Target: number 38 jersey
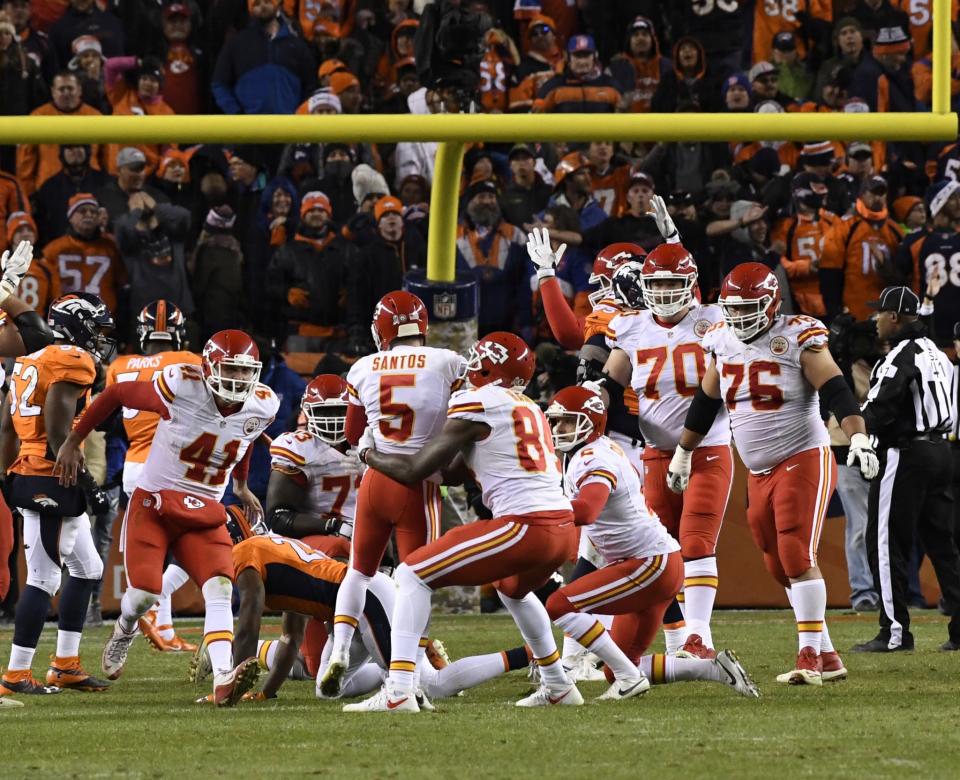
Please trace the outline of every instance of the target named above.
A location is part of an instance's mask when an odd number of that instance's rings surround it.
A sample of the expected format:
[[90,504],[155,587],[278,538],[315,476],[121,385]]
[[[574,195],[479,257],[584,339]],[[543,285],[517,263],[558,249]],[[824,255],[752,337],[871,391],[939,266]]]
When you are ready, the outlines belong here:
[[353,465],[355,459],[344,454],[320,439],[303,430],[283,434],[275,438],[270,448],[271,468],[304,484],[308,492],[308,513],[315,517],[336,515],[352,523],[355,517],[356,498],[361,476]]
[[641,558],[680,550],[679,545],[670,535],[657,516],[648,510],[642,490],[642,480],[620,446],[605,435],[576,451],[567,464],[564,481],[566,495],[574,500],[583,488],[594,483],[604,484],[611,490],[606,504],[594,523],[581,529],[586,534],[608,564],[631,558]]
[[458,392],[451,398],[447,414],[450,419],[459,419],[486,424],[490,429],[489,435],[464,451],[464,460],[481,486],[483,502],[495,517],[553,511],[570,511],[571,507],[562,490],[562,477],[554,450],[551,433],[544,413],[534,402],[519,392],[492,385]]
[[151,448],[137,486],[147,491],[173,489],[219,501],[223,496],[228,478],[233,468],[243,457],[247,449],[273,421],[279,407],[279,401],[271,388],[259,383],[254,393],[237,412],[224,418],[217,409],[212,392],[205,383],[200,367],[191,365],[174,365],[165,367],[153,384],[167,409],[170,418],[160,420]]
[[[93,384],[96,373],[94,361],[89,353],[75,345],[49,345],[38,351],[18,358],[11,373],[8,397],[12,423],[20,445],[18,456],[9,471],[23,475],[52,476],[55,454],[50,450],[44,419],[44,406],[51,387],[56,383],[65,382],[88,388]],[[78,412],[83,406],[78,402]]]
[[461,356],[450,350],[427,347],[398,346],[390,350],[361,358],[350,369],[347,378],[350,403],[364,407],[368,422],[373,431],[378,450],[395,454],[416,452],[440,431],[443,425],[450,395],[460,384],[465,371],[465,361]]
[[828,331],[820,321],[806,316],[778,316],[772,326],[748,344],[741,342],[723,322],[713,326],[703,338],[703,348],[714,356],[720,377],[721,393],[728,411],[736,448],[745,465],[754,473],[769,471],[794,454],[821,446],[830,446],[826,427],[820,416],[819,399],[816,391],[803,375],[800,360],[803,350],[821,350],[827,347]]
[[[648,445],[658,449],[672,452],[678,444],[688,409],[706,370],[707,360],[700,340],[709,328],[723,318],[718,306],[693,304],[685,317],[673,325],[660,324],[650,310],[624,313],[614,318],[607,328],[608,346],[623,350],[629,357],[632,368],[631,385],[638,395],[640,431]],[[726,415],[721,411],[701,445],[705,447],[723,445],[730,443],[730,433]]]

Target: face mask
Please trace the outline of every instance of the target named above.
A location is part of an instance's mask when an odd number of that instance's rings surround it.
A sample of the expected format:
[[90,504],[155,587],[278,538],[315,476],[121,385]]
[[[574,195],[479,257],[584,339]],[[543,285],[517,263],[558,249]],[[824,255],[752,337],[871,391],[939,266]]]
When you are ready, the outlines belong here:
[[350,176],[354,167],[352,162],[348,161],[329,161],[324,167],[324,175],[336,179],[344,179]]

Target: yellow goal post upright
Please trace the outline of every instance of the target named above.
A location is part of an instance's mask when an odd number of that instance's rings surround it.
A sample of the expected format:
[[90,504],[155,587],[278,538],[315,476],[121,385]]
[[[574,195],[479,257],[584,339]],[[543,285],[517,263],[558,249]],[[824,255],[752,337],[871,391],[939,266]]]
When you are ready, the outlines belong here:
[[[453,321],[463,320],[462,308],[475,293],[467,280],[456,279],[455,248],[460,182],[464,145],[471,142],[568,141],[624,140],[725,142],[733,140],[952,141],[958,137],[957,114],[950,111],[951,76],[950,0],[933,0],[932,112],[854,114],[832,113],[737,114],[548,114],[318,115],[225,116],[221,115],[133,116],[24,116],[0,118],[0,144],[121,143],[267,143],[439,141],[432,182],[426,277],[416,282],[417,288],[433,289],[439,294],[432,298],[431,318]],[[451,340],[458,349],[475,329],[475,318],[472,326]]]

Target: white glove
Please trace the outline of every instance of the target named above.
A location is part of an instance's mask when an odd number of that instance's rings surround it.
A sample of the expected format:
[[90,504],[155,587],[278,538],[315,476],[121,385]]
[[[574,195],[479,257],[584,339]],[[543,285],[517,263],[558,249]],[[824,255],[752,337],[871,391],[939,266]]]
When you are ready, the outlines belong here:
[[691,464],[693,451],[684,449],[682,446],[678,445],[669,465],[666,479],[669,489],[675,493],[681,493],[685,491],[688,486],[691,472]]
[[589,380],[581,383],[580,386],[592,391],[602,396],[603,385],[597,381]]
[[862,477],[867,480],[871,480],[876,477],[879,472],[879,463],[878,458],[868,436],[862,433],[855,433],[851,438],[847,463],[847,467],[859,466]]
[[367,427],[361,437],[357,445],[356,449],[359,460],[364,464],[367,450],[376,450],[375,441],[372,429]]
[[669,213],[664,199],[658,195],[653,195],[652,202],[653,210],[646,213],[654,217],[659,231],[666,242],[673,242],[679,240],[679,236],[678,231]]
[[537,269],[537,280],[555,276],[555,271],[566,249],[566,244],[561,245],[555,254],[551,247],[548,228],[534,228],[528,235],[527,247],[528,255]]
[[354,448],[349,448],[344,454],[345,456],[344,469],[350,473],[357,475],[362,475],[365,471],[367,467],[360,459],[358,449]]
[[10,295],[15,293],[23,277],[29,269],[33,258],[33,247],[30,241],[21,241],[12,254],[9,250],[4,252],[0,261],[0,268],[2,268],[2,279],[0,279],[0,302]]

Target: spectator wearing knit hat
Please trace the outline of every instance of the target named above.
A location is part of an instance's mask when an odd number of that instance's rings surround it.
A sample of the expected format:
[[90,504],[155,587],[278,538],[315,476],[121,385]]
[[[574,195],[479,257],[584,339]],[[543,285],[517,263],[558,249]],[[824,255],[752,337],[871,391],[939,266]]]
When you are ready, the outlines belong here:
[[479,332],[481,336],[493,331],[506,330],[521,334],[530,342],[533,336],[532,327],[531,292],[527,270],[528,260],[524,243],[525,235],[519,228],[504,221],[498,200],[498,189],[491,180],[474,182],[467,188],[462,199],[463,208],[456,242],[458,267],[471,272],[478,282],[480,299],[478,319]]
[[752,111],[752,98],[750,82],[746,74],[738,72],[730,75],[724,81],[721,87],[722,111],[726,113],[748,113]]
[[191,154],[174,148],[170,148],[165,151],[159,160],[154,176],[151,180],[152,184],[169,198],[170,202],[188,209],[193,208],[196,194],[191,182],[189,165]]
[[360,250],[358,260],[348,268],[348,323],[351,343],[356,353],[371,349],[369,326],[376,303],[388,292],[402,288],[405,274],[412,268],[423,268],[426,264],[426,243],[420,231],[406,229],[401,201],[391,194],[377,199],[372,213],[376,224],[375,237]]
[[236,224],[236,214],[229,205],[221,205],[211,209],[206,215],[191,262],[192,274],[192,293],[196,310],[194,318],[198,333],[197,343],[203,343],[211,335],[219,330],[242,327],[246,324],[239,302],[244,301],[243,264],[244,260],[240,243],[233,234]]
[[564,54],[557,42],[555,31],[556,27],[554,20],[548,16],[537,14],[530,19],[524,30],[525,41],[522,47],[525,52],[518,65],[511,74],[510,88],[508,94],[508,110],[512,112],[524,112],[529,111],[540,88],[551,78],[562,71],[564,62]]
[[[278,249],[271,260],[266,280],[266,290],[277,322],[277,312],[293,329],[287,348],[294,350],[319,351],[342,343],[346,336],[347,276],[350,268],[356,261],[356,250],[335,231],[331,224],[332,206],[324,192],[314,191],[303,195],[300,208],[300,226],[292,241]],[[287,329],[281,320],[277,337],[285,338]]]
[[362,98],[360,83],[356,76],[348,71],[339,71],[332,74],[329,79],[330,90],[340,101],[342,113],[347,114],[355,114],[360,113]]
[[5,240],[9,246],[18,246],[20,241],[29,241],[33,246],[33,260],[30,267],[24,276],[17,291],[17,295],[25,303],[43,316],[45,316],[50,304],[54,300],[61,296],[60,278],[56,270],[43,258],[38,242],[37,226],[29,213],[20,211],[10,214],[6,221]]
[[879,29],[871,50],[854,70],[851,81],[850,94],[862,98],[873,112],[905,112],[917,110],[910,68],[906,64],[911,45],[910,39],[903,27],[884,27]]
[[64,234],[68,228],[66,213],[68,200],[79,192],[101,193],[111,180],[108,175],[91,167],[90,162],[91,147],[87,145],[60,145],[59,154],[62,165],[61,171],[47,180],[34,196],[33,200],[35,207],[40,237],[44,241],[49,241]]
[[111,113],[110,103],[106,95],[104,65],[104,59],[101,42],[93,35],[81,35],[73,41],[71,48],[73,55],[67,66],[70,71],[76,73],[81,83],[83,102],[95,108],[104,113]]
[[856,18],[849,16],[838,18],[833,28],[833,39],[835,55],[823,62],[819,69],[813,92],[815,96],[821,95],[825,84],[833,79],[839,68],[847,68],[850,72],[859,65],[866,54],[865,42],[862,25]]
[[98,295],[114,315],[118,316],[121,293],[128,282],[118,247],[113,237],[102,232],[100,225],[100,204],[92,193],[79,193],[69,199],[66,214],[70,226],[67,234],[48,243],[43,250],[43,257],[57,270],[62,291],[67,293],[84,291]]
[[316,88],[315,64],[311,53],[304,41],[295,35],[284,18],[278,14],[280,0],[248,0],[250,23],[246,29],[239,31],[229,38],[221,50],[214,69],[212,90],[217,104],[225,114],[293,114],[298,105]]

